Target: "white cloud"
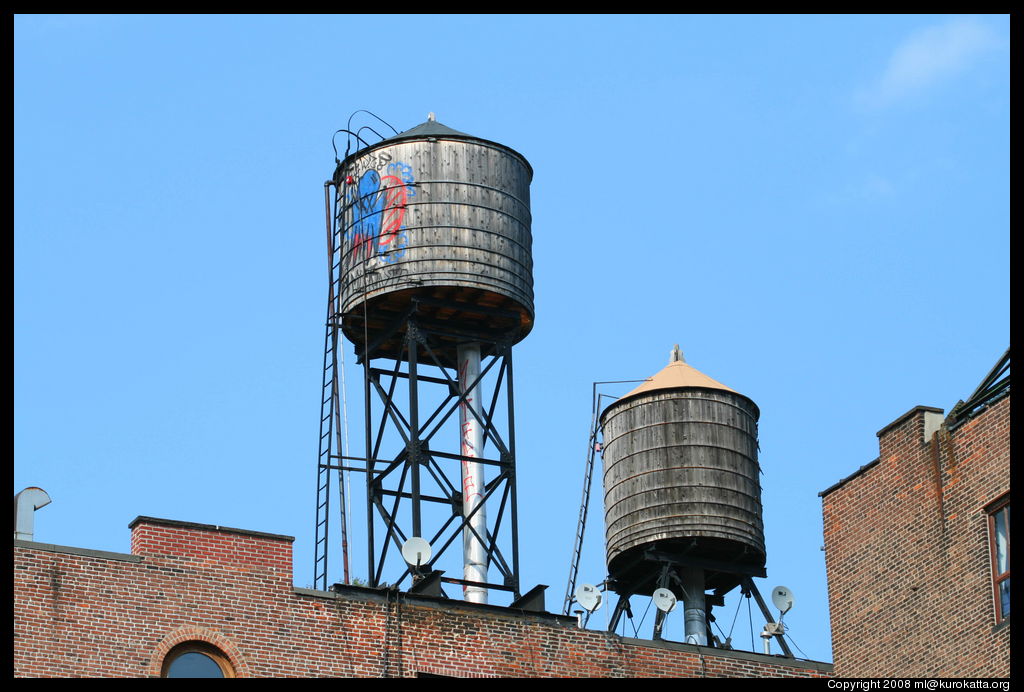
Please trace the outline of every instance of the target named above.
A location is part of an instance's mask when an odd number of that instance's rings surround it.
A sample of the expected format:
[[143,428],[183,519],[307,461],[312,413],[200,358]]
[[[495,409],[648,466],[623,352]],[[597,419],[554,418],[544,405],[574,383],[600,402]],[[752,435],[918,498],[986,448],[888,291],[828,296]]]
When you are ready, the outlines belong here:
[[942,25],[926,27],[913,33],[895,49],[884,72],[874,85],[862,92],[860,96],[865,104],[878,107],[885,106],[947,80],[965,71],[987,52],[1000,44],[1000,39],[990,26],[978,20],[967,18],[959,18]]

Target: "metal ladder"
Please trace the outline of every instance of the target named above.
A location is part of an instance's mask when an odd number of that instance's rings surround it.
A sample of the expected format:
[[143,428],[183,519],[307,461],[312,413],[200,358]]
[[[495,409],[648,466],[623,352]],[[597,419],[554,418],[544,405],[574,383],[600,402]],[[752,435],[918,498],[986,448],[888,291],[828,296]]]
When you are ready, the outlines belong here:
[[[327,232],[329,275],[329,286],[325,335],[318,451],[314,573],[313,588],[327,591],[331,470],[340,466],[331,462],[340,456],[341,441],[338,375],[339,321],[340,317],[337,302],[340,295],[342,251],[340,209],[332,215],[330,193],[333,181],[327,181],[325,185],[325,202],[327,209]],[[341,520],[340,527],[343,547],[347,544],[343,474],[339,471],[339,495],[341,506]],[[339,454],[333,454],[336,443]],[[343,188],[337,192],[339,196],[343,195]]]
[[598,417],[599,399],[597,392],[598,383],[594,383],[592,395],[592,418],[588,443],[588,450],[584,476],[583,490],[580,510],[572,554],[570,569],[563,609],[565,615],[570,615],[570,609],[573,601],[586,525],[586,521],[592,484],[593,468],[600,422]]
[[579,517],[572,555],[563,611],[565,615],[570,615],[571,606],[575,598],[575,591],[586,525],[586,521],[591,491],[595,456],[597,451],[598,435],[600,431],[600,415],[602,398],[618,399],[608,394],[598,392],[598,385],[635,383],[647,380],[595,381],[592,386],[592,419],[588,443],[588,450],[584,476],[583,490]]

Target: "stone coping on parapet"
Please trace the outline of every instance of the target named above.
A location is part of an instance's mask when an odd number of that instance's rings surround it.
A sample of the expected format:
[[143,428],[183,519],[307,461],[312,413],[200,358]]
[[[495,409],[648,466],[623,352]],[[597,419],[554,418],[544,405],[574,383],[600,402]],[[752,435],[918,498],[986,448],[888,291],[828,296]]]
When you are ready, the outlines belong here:
[[267,539],[285,541],[290,543],[296,540],[291,536],[283,535],[229,527],[217,525],[213,525],[177,520],[164,519],[146,516],[138,516],[128,524],[128,529],[133,529],[140,524],[147,524],[162,525],[180,528],[225,533],[229,533]]
[[307,588],[294,587],[294,592],[299,595],[323,598],[385,603],[399,598],[406,603],[456,612],[469,612],[518,618],[532,618],[536,621],[563,626],[578,627],[577,617],[542,611],[536,611],[507,606],[477,603],[461,600],[402,591],[391,588],[379,588],[346,584],[337,584],[337,590],[325,591]]
[[28,549],[69,554],[88,557],[138,563],[143,560],[145,556],[89,549],[14,539],[14,546]]
[[907,419],[919,412],[930,412],[942,414],[944,410],[940,408],[918,405],[909,410],[904,414],[900,416],[877,432],[876,436],[880,438],[891,429],[901,424]]

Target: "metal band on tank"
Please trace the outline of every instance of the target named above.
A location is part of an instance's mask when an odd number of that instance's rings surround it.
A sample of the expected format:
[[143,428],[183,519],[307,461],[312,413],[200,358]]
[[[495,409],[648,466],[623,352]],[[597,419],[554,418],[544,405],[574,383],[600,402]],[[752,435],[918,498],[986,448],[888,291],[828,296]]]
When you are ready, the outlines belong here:
[[[717,467],[703,466],[664,466],[660,468],[646,470],[624,477],[610,486],[606,486],[605,495],[606,501],[614,490],[625,483],[635,480],[642,476],[657,473],[688,470],[713,471],[717,473],[724,473],[739,477],[748,481],[748,485],[756,487],[757,491],[761,490],[760,485],[754,481],[749,474],[745,474],[739,471]],[[665,486],[648,490],[641,490],[617,500],[607,507],[609,510],[626,499],[657,490],[665,490]],[[718,485],[707,485],[702,487],[716,488],[729,490],[742,495],[755,496],[736,489]],[[701,500],[692,500],[692,502],[703,504],[712,504]],[[683,499],[678,502],[685,502]]]
[[[693,444],[689,445],[666,445],[639,450],[618,458],[605,468],[603,479],[607,480],[611,471],[621,462],[631,457],[661,449],[667,450],[672,449],[716,449],[731,452],[744,461],[752,463],[755,471],[759,471],[759,463],[734,448],[703,444]],[[606,494],[622,482],[640,475],[668,470],[701,469],[720,471],[727,473],[741,475],[751,479],[750,474],[745,474],[741,471],[733,469],[707,466],[694,464],[682,466],[663,466],[659,468],[650,468],[638,473],[623,477],[610,486],[606,486]]]
[[[632,522],[629,526],[607,533],[610,540],[612,536],[630,535],[628,529],[638,529],[637,533],[651,533],[650,529],[639,529],[643,525],[673,519],[702,518],[702,523],[707,524],[708,529],[734,529],[738,526],[749,526],[754,529],[763,528],[763,524],[755,514],[756,524],[751,524],[738,520],[730,520],[725,515],[715,514],[676,513]],[[610,523],[608,528],[624,520],[629,515],[624,515]],[[709,503],[703,504],[733,508],[725,503]],[[662,507],[676,503],[662,503],[657,505],[649,505],[653,507]],[[652,533],[665,533],[666,526],[662,526],[660,531],[655,531]],[[760,539],[760,531],[751,534]],[[683,523],[669,525],[672,526],[679,526]],[[747,532],[739,531],[742,536]]]
[[[506,194],[505,196],[527,208],[527,217],[522,217],[495,207],[482,204],[461,201],[455,202],[448,200],[441,200],[419,201],[405,204],[405,208],[421,207],[439,205],[454,207],[463,207],[483,209],[512,219],[527,229],[527,233],[530,233],[530,223],[532,223],[532,215],[524,203],[515,196]],[[355,203],[342,207],[341,216],[343,220]],[[434,181],[426,181],[421,183],[412,183],[410,187],[421,187]],[[384,210],[367,215],[362,218],[371,218],[379,214],[383,216]],[[355,224],[354,223],[343,227],[343,231],[347,231]],[[465,184],[473,186],[497,190],[488,186]],[[413,226],[410,228],[428,228],[432,226]]]
[[[491,186],[466,181],[437,179],[438,180],[425,180],[412,183],[412,187],[421,187],[425,185],[443,184],[462,185],[490,190],[515,201],[524,208],[529,216],[531,213],[529,204],[518,197],[502,189]],[[458,205],[463,203],[454,203]]]
[[[403,246],[407,251],[413,248],[448,248],[471,249],[486,254],[494,254],[507,259],[525,269],[532,269],[532,261],[528,267],[510,254],[506,255],[492,250],[483,250],[479,248],[462,245],[455,245],[448,243],[443,244],[420,244]],[[497,236],[506,239],[512,244],[519,246],[523,250],[522,254],[530,258],[531,252],[512,237],[480,228],[464,226],[455,227],[450,225],[437,225],[435,226],[415,226],[405,230],[420,229],[450,229],[463,230]],[[366,260],[361,259],[350,264],[346,274]],[[402,263],[418,261],[434,261],[429,259],[409,260],[402,259]],[[346,254],[346,256],[355,252],[355,244]]]
[[[721,527],[738,525],[743,526],[750,526],[755,529],[763,528],[763,522],[757,512],[723,502],[713,502],[709,501],[700,503],[668,502],[646,505],[644,509],[650,508],[697,504],[710,507],[724,507],[732,509],[737,509],[753,517],[755,524],[743,520],[729,517],[723,514],[700,514],[691,512],[662,515],[656,517],[641,519],[630,522],[629,526],[612,531],[612,527],[626,520],[637,513],[636,511],[624,513],[606,524],[606,532],[609,542],[615,537],[625,534],[631,529],[645,524],[662,521],[669,518],[703,517],[707,523]],[[741,496],[743,493],[735,493]],[[757,508],[761,509],[759,503]]]
[[756,423],[759,419],[759,408],[750,398],[733,391],[710,389],[699,387],[686,387],[690,391],[694,390],[703,391],[723,397],[734,398],[747,404],[753,411],[748,410],[738,404],[724,398],[720,399],[695,396],[681,396],[684,391],[668,389],[651,392],[642,392],[631,397],[620,399],[607,407],[601,416],[602,428],[606,425],[605,420],[637,405],[650,405],[667,401],[684,400],[691,400],[714,403],[738,409]]
[[[738,521],[733,525],[709,522],[705,519],[698,519],[704,515],[671,515],[637,522],[636,525],[660,522],[662,526],[643,529],[635,525],[636,531],[619,530],[612,534],[605,534],[610,551],[621,553],[651,540],[669,539],[714,538],[725,540],[734,540],[764,553],[765,545],[759,530],[741,531],[742,522]],[[694,521],[684,521],[670,522],[672,518],[692,517]]]
[[[720,524],[712,524],[706,521],[699,521],[700,515],[672,515],[659,518],[661,526],[648,528],[638,527],[630,531],[621,530],[606,536],[611,551],[623,552],[649,541],[665,539],[715,538],[725,540],[734,540],[760,552],[765,552],[765,545],[760,536],[760,531],[743,531],[738,523],[734,525]],[[674,518],[692,517],[692,521],[669,521]],[[655,520],[645,520],[643,524],[650,524]]]
[[[474,277],[479,279],[479,273],[451,271],[432,271],[427,274],[417,274],[411,271],[399,276],[385,276],[387,267],[361,271],[347,281],[351,294],[358,293],[372,299],[373,292],[405,283],[410,284],[409,288],[432,284],[423,284],[423,278],[436,279],[440,285],[440,278],[445,277],[456,279],[461,276],[463,281],[467,281],[466,277]],[[487,275],[488,284],[499,284],[509,287],[507,293],[529,298],[531,303],[533,298],[532,283],[526,285],[509,281],[498,276]],[[408,268],[419,263],[434,263],[439,261],[435,258],[423,258],[419,259],[403,259],[401,265]],[[467,283],[467,287],[484,289],[482,285],[475,283],[471,285]],[[499,255],[510,260],[510,264],[522,265],[515,260],[504,255]],[[517,276],[512,270],[504,269],[504,273]],[[455,260],[475,264],[482,264],[471,260]],[[343,306],[344,311],[349,304],[346,299]],[[382,274],[377,278],[372,278],[372,274]],[[439,247],[437,246],[409,246],[413,247]],[[446,246],[464,248],[467,246]],[[411,274],[415,279],[409,280]],[[366,260],[359,260],[360,264]]]
[[[721,486],[705,486],[720,491],[722,495],[730,494],[741,499],[750,499],[754,501],[746,505],[733,505],[725,502],[720,498],[711,498],[704,500],[678,500],[654,503],[644,505],[643,509],[668,506],[689,507],[712,507],[719,506],[736,509],[741,512],[754,516],[757,522],[763,525],[763,521],[758,510],[762,508],[759,497],[742,491]],[[665,490],[665,488],[658,488],[647,491],[642,491],[617,500],[605,510],[606,520],[611,512],[612,507],[616,507],[629,500],[635,499],[655,492]],[[642,510],[639,509],[627,510],[607,522],[605,526],[609,527]],[[712,514],[707,514],[704,516],[715,517],[721,517],[727,520],[732,520],[728,515]],[[635,523],[642,523],[649,520],[644,519]]]
[[[423,284],[422,279],[412,282],[406,276],[392,277],[384,277],[372,282],[362,280],[364,276],[378,272],[367,272],[350,282],[354,293],[356,288],[362,297],[369,298],[375,297],[374,292],[393,287],[397,284],[407,283],[412,288],[431,284]],[[492,284],[501,284],[512,287],[517,295],[532,299],[532,289],[528,296],[523,290],[521,286],[498,277],[488,276],[488,282]],[[466,272],[436,271],[431,273],[431,278],[479,276]],[[485,289],[479,283],[469,284],[468,281],[464,287],[470,288]],[[408,265],[417,262],[429,262],[434,260],[409,260]],[[346,312],[350,304],[345,300],[342,310]],[[453,285],[447,283],[441,285]],[[359,296],[353,296],[354,300]],[[509,295],[510,298],[515,296]]]
[[[652,428],[663,425],[690,424],[709,425],[727,427],[741,432],[747,435],[752,435],[749,429],[725,422],[701,420],[695,419],[687,419],[685,420],[674,420],[660,421],[644,425],[642,429]],[[630,429],[623,434],[616,436],[605,442],[605,450],[612,443],[633,432],[638,429]]]
[[360,158],[372,155],[379,149],[386,149],[396,145],[420,142],[427,143],[450,142],[471,143],[503,153],[510,154],[521,162],[525,167],[528,173],[527,183],[531,183],[534,172],[532,167],[524,156],[515,150],[496,142],[475,138],[470,136],[462,137],[423,135],[414,135],[405,138],[399,137],[384,140],[352,153],[343,160],[340,165],[341,169],[345,170]]
[[[684,391],[666,390],[651,392],[642,392],[627,399],[620,399],[607,407],[601,417],[603,427],[616,416],[621,415],[626,411],[643,406],[651,406],[674,401],[694,401],[737,409],[741,413],[756,424],[759,417],[759,409],[751,400],[744,396],[731,391],[699,388],[687,388],[688,391],[697,390],[705,392],[705,396],[683,396]],[[743,402],[749,409],[736,403],[729,399],[733,399]]]

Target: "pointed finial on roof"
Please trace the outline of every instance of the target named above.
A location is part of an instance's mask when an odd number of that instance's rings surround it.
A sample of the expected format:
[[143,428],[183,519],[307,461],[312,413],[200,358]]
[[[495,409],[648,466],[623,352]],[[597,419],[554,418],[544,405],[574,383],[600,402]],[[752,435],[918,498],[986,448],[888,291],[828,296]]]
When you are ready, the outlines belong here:
[[676,344],[670,353],[670,363],[677,362],[686,362],[682,352],[678,344]]

